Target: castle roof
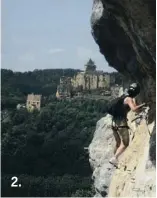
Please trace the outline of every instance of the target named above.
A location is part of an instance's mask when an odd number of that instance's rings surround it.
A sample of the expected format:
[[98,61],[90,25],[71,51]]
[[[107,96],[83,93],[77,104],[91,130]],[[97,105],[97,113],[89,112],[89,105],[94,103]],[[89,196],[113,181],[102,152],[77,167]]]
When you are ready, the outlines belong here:
[[93,62],[92,59],[88,59],[90,60],[86,63],[86,66],[95,66],[94,60]]

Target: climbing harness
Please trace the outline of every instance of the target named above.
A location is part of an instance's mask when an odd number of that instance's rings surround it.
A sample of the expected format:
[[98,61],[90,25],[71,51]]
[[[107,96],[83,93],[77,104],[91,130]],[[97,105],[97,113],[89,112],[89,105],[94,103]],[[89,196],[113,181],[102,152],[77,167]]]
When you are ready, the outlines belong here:
[[120,127],[121,128],[125,128],[129,129],[129,126],[127,125],[119,125],[121,126],[115,125],[113,123],[117,124],[116,123],[114,120],[115,119],[112,119],[112,123],[111,128],[116,131],[118,131]]
[[130,128],[126,125],[124,126],[111,126],[113,130],[118,131],[120,127],[121,128],[125,128],[129,129]]

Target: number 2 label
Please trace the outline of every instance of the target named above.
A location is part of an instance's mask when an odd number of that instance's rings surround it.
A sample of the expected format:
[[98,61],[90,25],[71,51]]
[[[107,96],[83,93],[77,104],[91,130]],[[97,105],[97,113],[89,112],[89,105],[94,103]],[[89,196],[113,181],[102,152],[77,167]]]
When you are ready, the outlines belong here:
[[15,176],[10,179],[13,180],[12,185],[11,183],[11,187],[17,187],[19,186],[15,183],[18,182],[18,178]]

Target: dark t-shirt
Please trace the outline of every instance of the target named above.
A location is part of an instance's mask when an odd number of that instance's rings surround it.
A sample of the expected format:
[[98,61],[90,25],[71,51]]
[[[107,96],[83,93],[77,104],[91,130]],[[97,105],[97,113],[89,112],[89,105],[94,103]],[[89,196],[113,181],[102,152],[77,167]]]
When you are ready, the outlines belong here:
[[117,119],[122,121],[123,120],[127,120],[127,114],[130,110],[130,108],[128,104],[124,104],[124,101],[126,97],[125,97],[123,101],[123,103],[120,107],[119,111],[120,111],[118,115],[113,117],[115,118],[113,119]]

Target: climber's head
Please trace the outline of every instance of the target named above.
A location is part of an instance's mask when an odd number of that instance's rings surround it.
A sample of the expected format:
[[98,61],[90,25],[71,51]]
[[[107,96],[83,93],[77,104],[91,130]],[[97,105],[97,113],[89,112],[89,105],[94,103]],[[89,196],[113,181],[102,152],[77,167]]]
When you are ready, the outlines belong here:
[[128,91],[129,96],[132,97],[136,97],[140,92],[140,88],[139,84],[135,83],[134,83],[130,85]]

